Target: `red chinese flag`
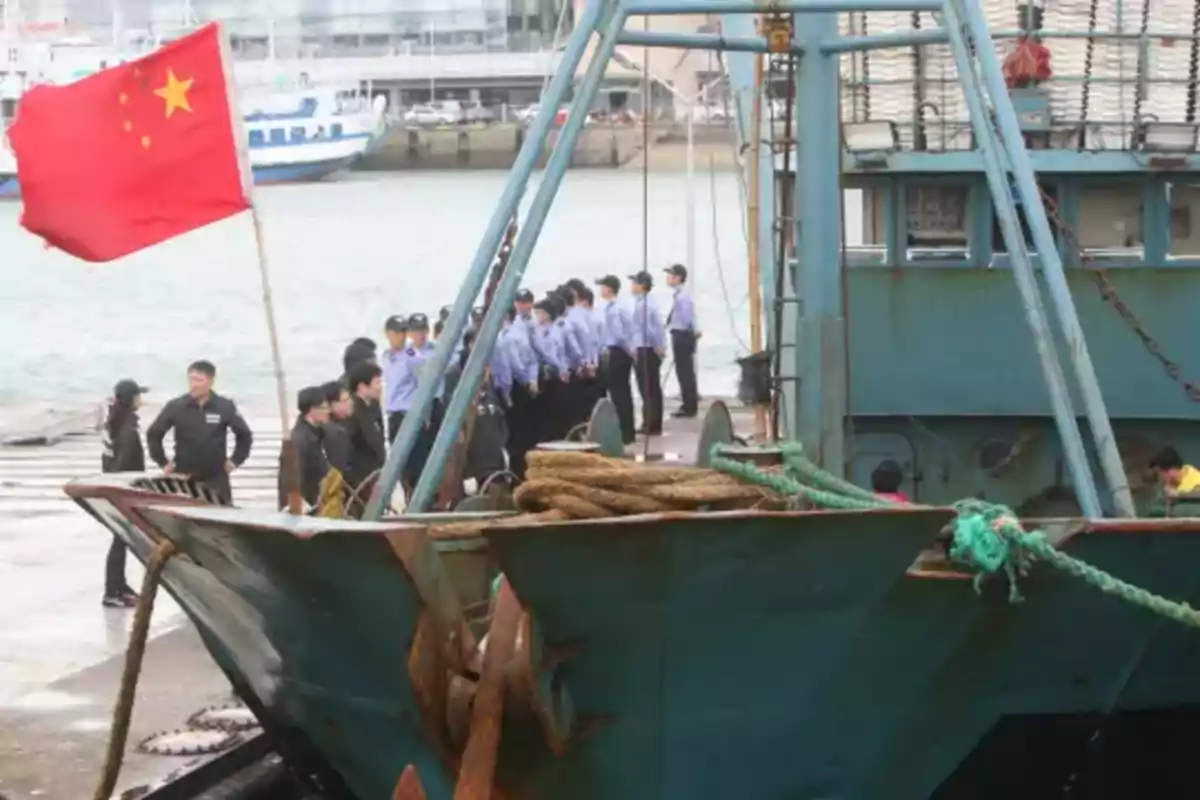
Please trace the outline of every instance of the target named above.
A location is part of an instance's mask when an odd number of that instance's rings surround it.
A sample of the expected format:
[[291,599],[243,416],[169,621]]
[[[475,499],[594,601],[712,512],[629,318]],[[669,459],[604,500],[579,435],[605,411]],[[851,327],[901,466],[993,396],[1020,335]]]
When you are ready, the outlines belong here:
[[9,136],[16,157],[23,204],[22,225],[55,247],[87,261],[107,262],[251,208],[250,175],[241,140],[240,117],[235,110],[228,54],[223,32],[215,22],[148,55],[65,86],[36,86],[22,96]]

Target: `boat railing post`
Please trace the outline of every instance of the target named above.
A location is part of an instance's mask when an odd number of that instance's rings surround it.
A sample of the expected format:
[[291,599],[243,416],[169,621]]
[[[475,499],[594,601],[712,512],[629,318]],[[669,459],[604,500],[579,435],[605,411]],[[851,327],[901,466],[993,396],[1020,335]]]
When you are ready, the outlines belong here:
[[[576,28],[567,42],[558,65],[526,134],[497,207],[489,222],[438,342],[420,377],[412,409],[404,417],[366,511],[365,519],[378,520],[389,506],[396,483],[424,425],[435,397],[437,388],[466,327],[473,304],[483,287],[502,239],[516,211],[555,119],[559,105],[574,82],[575,74],[587,50],[591,35],[601,24],[602,13],[609,4],[609,0],[589,0]],[[446,421],[456,428],[462,423],[447,417]]]
[[946,7],[956,11],[966,27],[950,35],[968,34],[973,44],[980,74],[992,101],[999,141],[1006,154],[1051,297],[1074,370],[1097,451],[1108,485],[1115,513],[1120,516],[1131,517],[1137,514],[1095,370],[1078,317],[1055,238],[1051,230],[1021,130],[986,21],[978,3],[946,0]]
[[983,94],[963,32],[962,22],[952,2],[948,2],[944,14],[944,22],[949,31],[949,43],[962,86],[970,120],[984,164],[986,177],[1011,263],[1014,276],[1028,324],[1031,330],[1044,377],[1049,393],[1053,412],[1081,509],[1089,517],[1101,517],[1099,497],[1063,371],[1030,256],[1026,248],[1014,201],[993,127],[987,113]]
[[519,232],[507,265],[481,326],[423,471],[405,513],[419,513],[427,507],[440,482],[450,449],[457,439],[468,407],[474,401],[498,336],[505,313],[512,306],[530,256],[565,173],[573,157],[575,144],[595,98],[625,21],[625,15],[619,0],[604,0],[604,18],[607,23],[548,162],[525,221]]

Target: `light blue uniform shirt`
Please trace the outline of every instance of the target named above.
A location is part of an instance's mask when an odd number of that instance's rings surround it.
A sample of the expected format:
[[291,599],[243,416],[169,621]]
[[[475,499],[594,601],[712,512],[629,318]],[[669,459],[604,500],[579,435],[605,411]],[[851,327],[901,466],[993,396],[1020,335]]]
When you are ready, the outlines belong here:
[[541,366],[547,366],[556,370],[560,376],[568,372],[570,368],[564,353],[564,338],[561,330],[553,321],[545,324],[539,324],[532,338],[532,345]]
[[616,347],[627,351],[632,349],[633,331],[632,317],[628,309],[615,298],[605,305],[602,309],[604,321],[604,336],[603,340],[606,347]]
[[[435,345],[428,341],[420,348],[410,347],[402,351],[389,350],[384,353],[384,377],[387,392],[385,408],[388,413],[406,412],[410,410],[418,389],[420,376],[428,359],[434,351]],[[444,375],[438,382],[435,398],[441,399],[444,392]]]
[[588,316],[588,321],[591,328],[593,339],[595,346],[596,362],[598,364],[606,349],[605,320],[601,309],[593,308],[586,309]]
[[577,370],[587,362],[584,349],[578,338],[576,326],[564,315],[555,321],[552,325],[560,332],[563,343],[563,356],[570,370]]
[[538,357],[533,348],[529,336],[528,328],[520,322],[506,325],[501,332],[501,342],[506,344],[510,352],[514,381],[526,384],[536,385],[539,373]]
[[584,363],[594,365],[598,362],[599,344],[594,332],[589,311],[582,306],[576,305],[567,309],[566,316],[568,323],[573,329],[582,354]]
[[492,385],[496,392],[506,401],[510,400],[514,374],[513,363],[513,357],[509,343],[502,333],[498,338],[492,354],[490,365]]
[[694,300],[689,292],[683,291],[682,288],[675,290],[672,309],[668,315],[667,328],[671,331],[695,331],[695,323]]
[[632,312],[632,344],[634,348],[643,348],[660,349],[665,347],[665,337],[660,314],[654,302],[645,294],[635,295]]

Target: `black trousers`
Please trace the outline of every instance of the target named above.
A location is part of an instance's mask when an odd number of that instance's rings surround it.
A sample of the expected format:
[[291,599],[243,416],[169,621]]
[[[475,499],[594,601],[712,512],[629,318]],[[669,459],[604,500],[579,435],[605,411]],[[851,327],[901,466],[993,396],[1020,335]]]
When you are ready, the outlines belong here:
[[561,440],[566,434],[570,426],[571,412],[570,404],[572,399],[571,384],[563,381],[550,371],[544,371],[539,383],[539,391],[535,406],[537,433],[534,444],[545,442]]
[[642,401],[643,423],[646,433],[654,435],[661,434],[663,423],[663,397],[661,381],[661,357],[653,348],[643,347],[637,349],[636,364],[637,385]]
[[681,393],[681,412],[688,415],[698,414],[698,394],[695,367],[696,336],[694,331],[682,330],[671,330],[671,336],[674,367]]
[[205,478],[198,478],[194,479],[197,484],[206,489],[214,496],[219,504],[226,505],[232,505],[232,494],[229,474],[224,472],[216,476]]
[[620,424],[623,441],[627,444],[634,442],[636,437],[633,403],[630,379],[634,361],[625,349],[618,347],[609,347],[608,352],[607,368],[605,375],[605,382],[609,396],[615,407]]
[[108,552],[105,569],[105,588],[104,593],[106,597],[116,597],[130,590],[125,576],[126,560],[126,545],[114,534],[113,539]]
[[[418,481],[428,459],[430,451],[439,429],[443,414],[441,401],[434,400],[430,414],[429,424],[422,427],[402,471],[401,479],[407,490],[411,490]],[[393,443],[407,412],[389,412],[388,421],[389,444]]]
[[537,400],[524,385],[514,383],[511,393],[512,402],[506,413],[508,436],[506,446],[509,462],[509,468],[520,480],[524,480],[526,468],[526,453],[538,443],[538,419],[536,407]]

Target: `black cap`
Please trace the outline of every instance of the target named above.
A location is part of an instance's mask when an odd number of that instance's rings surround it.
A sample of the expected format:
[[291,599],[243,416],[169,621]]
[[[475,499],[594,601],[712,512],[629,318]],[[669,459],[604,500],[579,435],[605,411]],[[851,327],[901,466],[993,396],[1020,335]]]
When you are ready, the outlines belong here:
[[587,288],[585,283],[580,278],[572,278],[566,282],[565,286],[570,289],[577,292]]
[[526,303],[530,303],[534,302],[534,294],[528,289],[522,289],[517,292],[515,299],[516,302]]
[[663,270],[666,273],[675,276],[685,281],[687,280],[688,274],[687,268],[680,264],[675,264]]
[[631,281],[648,289],[653,287],[653,279],[651,275],[648,271],[643,270],[628,276]]
[[324,387],[310,386],[299,391],[297,397],[297,407],[300,413],[304,414],[316,407],[328,402],[325,389]]
[[427,331],[429,328],[429,322],[427,316],[422,313],[414,313],[407,319],[407,325],[409,330],[420,331]]
[[123,379],[116,383],[113,390],[113,398],[128,402],[132,401],[136,397],[150,391],[148,387],[141,386],[137,381],[130,379]]
[[616,292],[620,292],[621,285],[617,276],[609,274],[595,280],[596,285],[605,286]]
[[385,331],[398,332],[402,333],[407,331],[409,326],[408,319],[403,315],[393,315],[388,317],[385,323]]

